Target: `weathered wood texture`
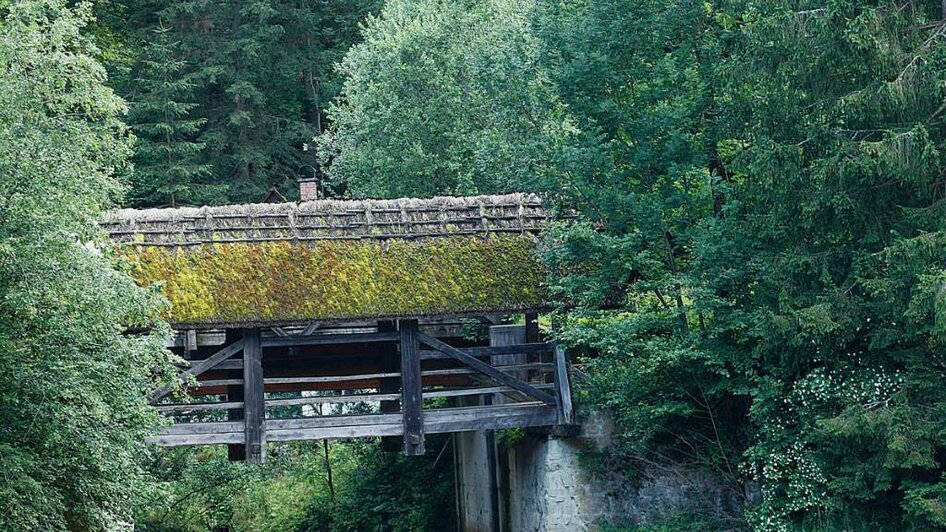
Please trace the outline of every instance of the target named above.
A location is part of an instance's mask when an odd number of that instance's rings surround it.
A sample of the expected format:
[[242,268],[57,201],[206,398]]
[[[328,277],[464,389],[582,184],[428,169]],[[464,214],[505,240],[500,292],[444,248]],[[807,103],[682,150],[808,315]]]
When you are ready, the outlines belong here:
[[[396,393],[400,390],[401,383],[400,378],[400,360],[398,344],[395,342],[378,344],[381,369],[388,374],[380,378],[379,392],[383,394]],[[389,452],[403,450],[403,437],[399,436],[382,437],[382,449]],[[383,415],[400,411],[400,401],[381,401],[379,410]],[[383,320],[378,322],[377,328],[380,333],[397,331],[397,322],[389,320]]]
[[253,204],[190,208],[137,210],[127,209],[108,213],[100,224],[109,234],[113,241],[134,246],[166,246],[181,247],[218,243],[249,242],[345,240],[406,238],[422,238],[464,235],[487,235],[493,233],[537,233],[550,217],[538,196],[526,194],[412,199],[347,201],[329,200],[299,203]]
[[[223,348],[207,358],[193,363],[191,367],[181,372],[181,377],[196,376],[216,366],[218,366],[227,359],[243,350],[243,340],[240,340],[228,346]],[[172,388],[165,387],[156,391],[153,395],[152,400],[157,401],[169,393]]]
[[301,346],[334,345],[360,343],[366,343],[389,342],[396,341],[400,338],[396,332],[381,332],[377,333],[339,334],[304,336],[276,337],[264,338],[262,341],[262,347],[282,347]]
[[558,423],[562,425],[572,425],[575,421],[570,385],[567,367],[567,356],[564,347],[557,346],[555,350],[555,379],[557,396],[559,403],[558,414],[559,412]]
[[250,463],[264,463],[266,455],[265,415],[264,381],[262,365],[262,351],[259,328],[244,329],[243,371],[244,375],[244,417],[245,429],[246,461]]
[[[424,413],[424,434],[506,429],[518,427],[533,427],[554,425],[558,415],[556,409],[538,402],[531,403],[429,410]],[[267,422],[266,441],[278,441],[370,437],[399,436],[403,434],[403,422],[401,414],[375,414],[271,420]],[[161,434],[148,439],[149,442],[164,446],[176,446],[210,444],[237,444],[245,442],[244,424],[237,422],[179,424],[164,429]]]
[[[358,332],[300,337],[288,330],[285,335],[263,338],[258,328],[243,329],[243,338],[194,364],[190,371],[214,370],[193,389],[196,395],[208,390],[217,390],[218,400],[213,402],[156,405],[159,410],[182,416],[182,422],[192,412],[226,410],[228,421],[178,423],[148,441],[167,446],[209,444],[228,444],[231,458],[257,463],[266,461],[266,441],[278,441],[367,437],[398,438],[406,455],[423,454],[426,434],[546,426],[570,426],[574,421],[565,351],[554,344],[522,344],[527,329],[522,326],[502,328],[492,340],[495,346],[458,348],[419,331],[417,320],[400,320],[395,331]],[[311,417],[311,413],[292,419],[266,419],[266,411],[274,407],[362,402],[381,406],[381,414]],[[327,386],[323,394],[266,400],[264,392],[287,386]],[[423,409],[423,399],[472,397],[483,397],[486,404],[457,408]],[[554,376],[554,383],[527,382],[516,376],[527,374]],[[317,356],[290,351],[297,345],[308,345],[315,340]],[[276,367],[276,376],[264,377],[262,363],[264,346],[273,348],[267,355],[267,372]],[[372,357],[359,345],[329,350],[328,345],[368,344],[379,353]],[[524,362],[523,354],[548,355],[552,362]],[[505,404],[490,404],[490,399],[501,395]],[[336,369],[322,364],[348,364]],[[241,350],[243,357],[228,359]]]
[[454,358],[462,363],[479,371],[487,376],[528,396],[553,406],[557,403],[554,397],[522,381],[487,364],[457,348],[420,332],[419,337],[421,342],[441,352]]
[[404,451],[408,456],[424,454],[425,450],[422,403],[421,360],[420,356],[418,324],[417,320],[399,320],[398,324],[400,335],[399,347],[401,358],[401,405],[403,417]]

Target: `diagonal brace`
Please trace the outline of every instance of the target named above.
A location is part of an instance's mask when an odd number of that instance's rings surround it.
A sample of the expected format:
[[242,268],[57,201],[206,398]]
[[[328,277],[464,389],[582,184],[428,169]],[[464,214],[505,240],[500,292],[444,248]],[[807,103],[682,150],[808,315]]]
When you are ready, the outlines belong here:
[[511,387],[524,394],[552,406],[557,406],[555,397],[531,386],[527,383],[499,370],[460,350],[424,333],[418,333],[418,338],[420,342],[451,357],[499,382]]
[[[243,351],[244,344],[244,340],[241,339],[218,351],[214,354],[207,358],[197,362],[191,367],[181,372],[179,376],[182,378],[191,375],[196,376],[210,369],[234,355]],[[152,398],[152,402],[156,402],[171,391],[171,387],[163,387],[154,392]]]

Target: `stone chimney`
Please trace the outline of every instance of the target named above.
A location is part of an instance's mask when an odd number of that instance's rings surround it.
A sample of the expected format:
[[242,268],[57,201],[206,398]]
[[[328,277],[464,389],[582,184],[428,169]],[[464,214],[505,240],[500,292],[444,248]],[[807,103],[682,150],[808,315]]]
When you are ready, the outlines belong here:
[[317,179],[313,177],[303,178],[299,180],[300,192],[300,201],[308,201],[317,200],[318,198]]

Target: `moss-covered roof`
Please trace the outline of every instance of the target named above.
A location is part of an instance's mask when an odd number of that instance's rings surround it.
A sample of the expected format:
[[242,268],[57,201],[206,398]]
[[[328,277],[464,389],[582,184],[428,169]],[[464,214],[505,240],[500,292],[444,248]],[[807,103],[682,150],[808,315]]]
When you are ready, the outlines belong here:
[[542,308],[544,270],[535,252],[536,235],[548,217],[538,197],[531,195],[512,195],[415,199],[347,201],[327,200],[301,203],[257,204],[213,207],[114,211],[101,224],[136,266],[132,272],[142,286],[162,281],[162,289],[172,304],[168,319],[181,327],[291,323],[319,320],[473,314]]

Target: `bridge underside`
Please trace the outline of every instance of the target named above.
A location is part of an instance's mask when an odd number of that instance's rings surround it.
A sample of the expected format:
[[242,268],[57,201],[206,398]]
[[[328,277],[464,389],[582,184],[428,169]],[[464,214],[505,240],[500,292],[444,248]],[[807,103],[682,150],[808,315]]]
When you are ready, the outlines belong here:
[[149,441],[164,446],[227,444],[231,458],[257,462],[265,461],[267,442],[383,436],[388,447],[397,444],[408,455],[424,454],[426,434],[524,427],[570,426],[573,418],[565,353],[553,344],[540,342],[534,315],[526,315],[526,333],[504,335],[502,327],[494,327],[493,342],[469,339],[469,322],[406,319],[353,322],[329,327],[316,324],[294,328],[255,328],[181,332],[176,348],[190,363],[181,373],[186,390],[173,396],[163,389],[155,394],[155,405],[175,422]]

